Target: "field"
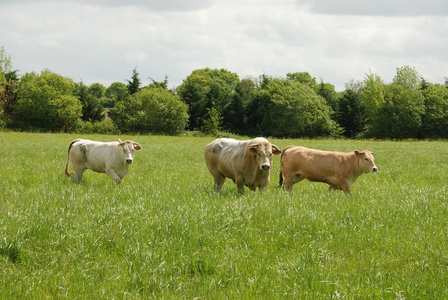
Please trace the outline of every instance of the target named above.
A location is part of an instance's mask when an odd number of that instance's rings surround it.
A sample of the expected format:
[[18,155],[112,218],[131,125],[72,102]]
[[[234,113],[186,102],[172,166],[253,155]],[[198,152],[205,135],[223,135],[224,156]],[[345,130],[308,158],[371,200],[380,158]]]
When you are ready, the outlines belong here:
[[[448,191],[446,186],[448,170],[448,143],[443,141],[290,140],[269,139],[282,149],[291,143],[320,149],[347,151],[368,149],[375,152],[375,162],[380,171],[359,177],[352,187],[352,197],[340,192],[328,193],[326,184],[305,182],[294,185],[292,194],[276,188],[281,157],[275,156],[270,186],[264,194],[247,190],[243,196],[236,195],[236,184],[227,179],[221,194],[213,193],[213,180],[206,167],[203,154],[204,147],[213,137],[118,136],[21,133],[0,132],[0,299],[87,299],[323,299],[334,298],[363,299],[448,299]],[[82,183],[73,183],[64,173],[69,142],[78,137],[104,141],[131,139],[140,143],[144,150],[137,152],[129,173],[118,187],[107,175],[86,171]]]

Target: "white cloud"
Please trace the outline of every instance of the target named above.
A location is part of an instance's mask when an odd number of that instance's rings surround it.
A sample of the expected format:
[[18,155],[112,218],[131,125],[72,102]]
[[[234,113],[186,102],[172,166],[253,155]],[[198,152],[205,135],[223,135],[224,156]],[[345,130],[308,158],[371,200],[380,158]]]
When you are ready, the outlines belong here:
[[[286,73],[307,71],[315,78],[334,84],[340,91],[350,79],[363,80],[369,69],[387,81],[392,79],[398,67],[405,65],[414,66],[429,82],[443,82],[448,70],[448,17],[440,14],[430,15],[413,15],[409,12],[389,16],[368,15],[354,8],[349,13],[339,14],[353,5],[352,1],[338,1],[342,7],[331,9],[331,2],[316,1],[313,8],[304,1],[286,0],[274,2],[267,0],[236,0],[196,1],[186,7],[187,1],[92,1],[82,0],[12,2],[0,0],[0,28],[1,44],[11,56],[13,65],[22,74],[47,68],[60,74],[88,84],[99,82],[107,86],[116,81],[123,81],[132,77],[132,71],[136,66],[143,82],[150,82],[148,77],[162,81],[167,74],[171,85],[179,85],[193,70],[206,67],[223,68],[238,74],[242,78],[264,74],[285,77]],[[385,2],[379,2],[377,10],[387,9]],[[398,11],[393,6],[394,0],[389,3],[390,12]],[[329,13],[324,13],[325,3]]]
[[297,4],[306,8],[315,13],[345,15],[372,15],[395,16],[409,16],[432,15],[448,15],[448,2],[445,0],[428,0],[424,1],[416,0],[377,0],[373,1],[369,0],[346,0],[342,1],[326,0],[296,0]]

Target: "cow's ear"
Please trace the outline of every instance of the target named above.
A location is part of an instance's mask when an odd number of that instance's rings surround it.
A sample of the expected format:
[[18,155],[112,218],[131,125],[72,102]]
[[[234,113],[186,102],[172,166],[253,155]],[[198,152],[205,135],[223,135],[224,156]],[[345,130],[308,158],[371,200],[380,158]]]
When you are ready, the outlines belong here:
[[356,156],[359,156],[360,155],[360,151],[359,150],[355,150],[354,152]]
[[282,152],[276,145],[272,144],[272,148],[274,156],[275,155],[280,155]]
[[134,145],[134,149],[138,151],[139,151],[143,148],[142,147],[139,143],[134,142],[133,145]]
[[258,145],[257,143],[256,145],[252,145],[249,147],[249,151],[253,153],[257,153],[256,152]]

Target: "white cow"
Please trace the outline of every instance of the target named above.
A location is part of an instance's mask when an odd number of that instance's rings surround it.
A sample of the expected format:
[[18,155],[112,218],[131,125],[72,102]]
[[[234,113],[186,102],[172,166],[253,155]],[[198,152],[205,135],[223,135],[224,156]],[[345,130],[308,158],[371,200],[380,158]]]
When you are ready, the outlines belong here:
[[207,145],[205,149],[205,157],[208,168],[214,179],[215,191],[221,191],[224,181],[229,178],[236,182],[238,193],[242,194],[244,191],[244,185],[248,186],[251,190],[256,190],[257,186],[261,193],[269,183],[272,166],[273,154],[277,155],[281,154],[281,150],[264,138],[256,138],[251,140],[239,141],[227,138],[220,138]]
[[[129,164],[133,163],[134,150],[140,151],[143,147],[139,144],[129,140],[122,142],[121,140],[113,142],[100,142],[81,139],[75,139],[70,145],[68,149],[68,157],[65,172],[74,181],[81,181],[84,170],[90,169],[96,172],[105,173],[110,177],[118,184],[119,184],[129,170]],[[70,158],[74,169],[74,174],[70,174],[69,168],[69,164]]]

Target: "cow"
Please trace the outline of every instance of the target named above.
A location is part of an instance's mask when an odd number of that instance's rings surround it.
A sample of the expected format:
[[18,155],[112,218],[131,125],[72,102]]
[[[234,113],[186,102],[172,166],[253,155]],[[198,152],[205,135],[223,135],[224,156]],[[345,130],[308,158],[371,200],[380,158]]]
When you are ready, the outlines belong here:
[[220,192],[227,177],[232,179],[237,186],[237,190],[239,194],[243,194],[245,185],[254,191],[258,188],[261,193],[268,186],[270,179],[270,173],[272,166],[273,155],[281,155],[281,151],[276,145],[272,144],[265,138],[257,137],[256,139],[240,141],[228,138],[220,138],[215,140],[206,146],[205,151],[205,158],[207,166],[214,179],[214,183],[215,191]]
[[360,175],[379,171],[374,162],[373,153],[367,150],[361,152],[357,150],[350,152],[341,152],[323,151],[297,146],[289,146],[284,149],[281,158],[281,169],[279,177],[279,187],[283,186],[283,175],[284,177],[284,190],[291,191],[294,184],[306,179],[313,182],[323,182],[329,184],[329,191],[341,190],[350,196],[351,192],[351,186]]
[[[133,162],[134,150],[140,151],[143,147],[138,143],[127,140],[123,142],[121,140],[112,142],[101,142],[82,139],[75,139],[70,143],[68,150],[68,157],[65,172],[67,176],[72,177],[72,180],[76,182],[81,181],[83,173],[87,168],[99,173],[105,173],[117,183],[118,185],[129,171],[129,165]],[[70,174],[69,167],[69,162],[71,159],[74,170],[74,174]]]

